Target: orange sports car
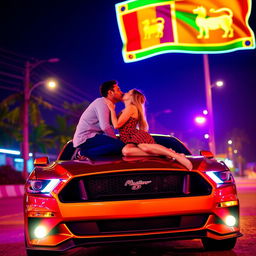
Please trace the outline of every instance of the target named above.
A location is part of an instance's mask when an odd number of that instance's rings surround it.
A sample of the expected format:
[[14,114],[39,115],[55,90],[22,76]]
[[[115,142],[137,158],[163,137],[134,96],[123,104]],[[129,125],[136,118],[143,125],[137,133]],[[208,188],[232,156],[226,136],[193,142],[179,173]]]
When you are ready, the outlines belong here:
[[25,226],[25,242],[28,255],[45,255],[49,252],[65,251],[71,248],[121,242],[181,239],[201,239],[205,250],[226,250],[234,248],[237,238],[241,235],[239,227],[239,202],[233,176],[225,164],[214,159],[212,153],[202,150],[200,156],[192,156],[191,152],[176,137],[154,135],[156,142],[186,155],[191,161],[193,165],[193,170],[189,171],[173,159],[159,156],[141,157],[103,156],[98,159],[72,160],[76,152],[71,141],[66,144],[55,162],[50,163],[46,157],[35,159],[35,167],[28,179],[25,186],[24,206]]

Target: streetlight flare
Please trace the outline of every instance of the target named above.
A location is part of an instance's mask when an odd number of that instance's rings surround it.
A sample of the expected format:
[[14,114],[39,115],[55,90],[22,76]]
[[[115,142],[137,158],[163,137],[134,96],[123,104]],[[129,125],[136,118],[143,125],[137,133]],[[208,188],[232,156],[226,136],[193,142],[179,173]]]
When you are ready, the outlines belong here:
[[206,122],[206,118],[202,116],[197,116],[195,119],[195,121],[196,123],[201,125],[205,123]]
[[220,80],[216,82],[216,86],[218,87],[222,87],[224,84],[224,82]]
[[204,134],[204,138],[207,139],[209,139],[209,134]]
[[208,115],[208,110],[204,109],[206,110],[203,110],[203,114],[206,115]]
[[51,80],[47,82],[47,86],[51,89],[52,89],[56,88],[57,84],[57,82],[53,80]]
[[231,145],[232,145],[233,141],[230,139],[229,141],[228,139],[228,144]]

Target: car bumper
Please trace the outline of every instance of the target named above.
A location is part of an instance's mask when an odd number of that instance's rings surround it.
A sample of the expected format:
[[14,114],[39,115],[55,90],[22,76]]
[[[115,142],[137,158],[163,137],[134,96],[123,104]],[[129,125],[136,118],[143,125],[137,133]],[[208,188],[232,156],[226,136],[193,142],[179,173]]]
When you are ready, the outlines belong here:
[[[215,195],[193,197],[171,198],[144,200],[139,200],[104,202],[68,203],[61,203],[56,196],[48,198],[30,195],[26,195],[25,200],[25,228],[27,249],[38,250],[62,251],[79,246],[87,246],[100,244],[139,241],[164,240],[175,239],[189,239],[202,238],[206,237],[219,240],[242,236],[239,230],[239,223],[232,227],[227,226],[223,222],[224,217],[230,214],[235,215],[239,220],[239,207],[226,207],[222,208],[218,207],[218,200],[237,200],[235,194],[231,193],[224,193],[228,195],[227,197],[218,198],[215,191]],[[148,229],[146,224],[144,230],[140,229],[125,230],[125,229],[106,232],[101,232],[99,229],[91,228],[97,226],[99,222],[107,220],[110,222],[113,220],[131,220],[135,219],[142,220],[153,218],[160,218],[167,217],[182,216],[178,223],[187,223],[190,217],[202,216],[206,216],[205,220],[199,225],[189,226],[188,224],[166,228],[154,228]],[[40,239],[33,237],[33,229],[38,225],[43,225],[47,227],[50,232],[46,237]],[[70,229],[69,223],[91,223],[83,234]],[[52,217],[31,217],[32,212],[48,212],[52,213]],[[226,188],[226,192],[233,192],[231,188]]]

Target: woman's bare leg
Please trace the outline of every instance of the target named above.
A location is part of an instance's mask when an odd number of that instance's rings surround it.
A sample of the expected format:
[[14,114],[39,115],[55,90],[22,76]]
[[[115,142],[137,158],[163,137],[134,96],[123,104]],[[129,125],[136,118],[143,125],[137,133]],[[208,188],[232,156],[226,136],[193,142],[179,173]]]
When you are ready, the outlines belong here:
[[133,144],[126,144],[122,150],[122,154],[125,156],[149,156],[153,154],[151,154],[146,152],[141,149],[140,148]]
[[138,148],[147,153],[147,154],[162,155],[169,157],[174,158],[183,165],[189,170],[192,170],[193,167],[192,164],[184,155],[176,153],[176,152],[171,149],[169,149],[159,144],[147,144],[141,143],[143,144],[138,144]]

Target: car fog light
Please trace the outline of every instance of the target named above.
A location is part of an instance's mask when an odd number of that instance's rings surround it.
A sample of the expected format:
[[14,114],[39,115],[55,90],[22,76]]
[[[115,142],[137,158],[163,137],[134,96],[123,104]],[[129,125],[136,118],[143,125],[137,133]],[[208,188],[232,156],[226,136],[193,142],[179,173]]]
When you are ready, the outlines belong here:
[[34,231],[34,236],[35,234],[36,238],[41,239],[39,238],[44,238],[47,234],[47,230],[45,226],[37,226]]
[[224,222],[225,220],[225,224],[231,227],[233,227],[236,223],[236,218],[234,216],[230,215],[229,215],[225,218]]

